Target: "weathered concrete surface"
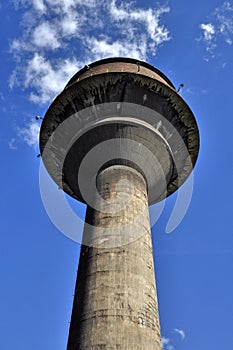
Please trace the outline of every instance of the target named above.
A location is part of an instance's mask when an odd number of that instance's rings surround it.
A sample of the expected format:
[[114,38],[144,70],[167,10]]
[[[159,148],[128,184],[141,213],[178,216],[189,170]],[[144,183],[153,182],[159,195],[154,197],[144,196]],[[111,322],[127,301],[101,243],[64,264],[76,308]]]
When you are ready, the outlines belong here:
[[[127,58],[111,58],[92,63],[76,73],[63,90],[52,102],[43,120],[40,133],[40,150],[45,167],[57,185],[72,197],[88,205],[83,243],[77,279],[67,350],[111,349],[134,350],[161,350],[158,310],[155,283],[148,206],[157,202],[176,191],[190,175],[196,162],[199,149],[199,133],[194,115],[168,78],[160,71],[144,62]],[[96,194],[96,178],[99,191],[104,201]]]
[[[172,171],[167,179],[167,183],[161,196],[152,195],[159,189],[155,180],[149,190],[149,204],[153,204],[163,199],[177,190],[189,176],[196,162],[199,148],[199,132],[193,113],[169,80],[162,72],[144,62],[126,58],[110,58],[96,62],[76,73],[62,92],[56,97],[46,113],[41,126],[40,137],[40,149],[43,161],[47,170],[59,187],[74,198],[87,204],[85,197],[81,195],[78,181],[76,181],[81,163],[77,163],[73,166],[74,154],[78,154],[80,162],[88,154],[84,151],[90,150],[89,146],[99,145],[102,137],[95,131],[99,127],[108,131],[107,140],[117,137],[110,124],[124,124],[128,127],[137,127],[140,131],[140,135],[143,147],[147,147],[145,134],[151,133],[152,139],[150,143],[155,146],[159,138],[161,142],[161,154],[165,144],[170,154]],[[75,177],[75,187],[69,176]],[[137,142],[133,134],[129,138]],[[147,183],[150,188],[150,182],[147,177]],[[155,159],[157,153],[152,152]],[[153,170],[148,172],[153,176]],[[154,163],[153,169],[157,167]]]
[[[87,235],[91,246],[82,246],[74,298],[73,308],[67,350],[119,349],[124,350],[162,350],[161,342],[157,299],[155,281],[148,207],[147,187],[143,176],[135,170],[125,166],[111,166],[98,174],[97,185],[102,200],[97,197],[93,206],[99,206],[98,210],[88,207],[86,217],[86,224],[83,235]],[[136,238],[131,244],[121,245],[122,234]],[[103,245],[103,240],[106,241],[106,248],[99,248],[98,245]]]

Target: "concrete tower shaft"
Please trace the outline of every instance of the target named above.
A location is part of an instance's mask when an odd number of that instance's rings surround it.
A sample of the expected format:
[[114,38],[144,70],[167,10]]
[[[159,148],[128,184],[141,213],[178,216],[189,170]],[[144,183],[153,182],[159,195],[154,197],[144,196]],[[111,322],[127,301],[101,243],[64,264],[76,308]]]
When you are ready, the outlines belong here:
[[[82,246],[79,265],[67,350],[113,349],[130,350],[161,350],[161,344],[157,297],[156,292],[148,206],[147,185],[142,175],[128,166],[110,166],[98,174],[97,185],[101,200],[100,212],[88,207],[86,217],[86,225],[83,236],[88,235],[89,239],[89,246]],[[132,237],[133,243],[126,245],[121,244],[122,233]],[[99,248],[104,240],[107,248]],[[139,231],[141,234],[137,240]]]

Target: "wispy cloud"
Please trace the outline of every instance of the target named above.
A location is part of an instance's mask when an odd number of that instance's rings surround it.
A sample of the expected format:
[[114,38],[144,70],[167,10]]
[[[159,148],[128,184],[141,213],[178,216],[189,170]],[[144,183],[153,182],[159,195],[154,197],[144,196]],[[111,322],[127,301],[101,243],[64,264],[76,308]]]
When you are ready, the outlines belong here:
[[208,21],[199,25],[200,30],[202,31],[201,35],[198,40],[204,43],[206,51],[205,60],[209,61],[208,60],[215,57],[217,48],[223,43],[228,45],[232,45],[233,39],[233,6],[230,2],[226,1],[220,6],[214,9],[212,13],[208,17]]
[[50,24],[48,21],[43,21],[40,25],[36,27],[32,35],[32,41],[35,47],[39,48],[38,49],[42,48],[47,49],[54,50],[60,47],[61,43],[59,41],[58,33],[55,26]]
[[33,6],[34,4],[35,9],[42,13],[45,13],[46,12],[46,8],[45,4],[43,0],[32,0]]
[[11,51],[15,58],[16,66],[10,78],[10,87],[22,87],[28,94],[31,101],[38,104],[44,104],[51,100],[64,86],[70,77],[85,64],[101,58],[115,56],[128,56],[146,60],[149,55],[155,55],[159,46],[170,39],[169,31],[162,23],[163,16],[170,11],[168,6],[160,6],[144,8],[138,7],[133,3],[125,1],[87,0],[15,0],[15,6],[23,9],[21,32],[11,43]]
[[204,30],[203,31],[203,39],[206,45],[207,52],[208,51],[213,51],[216,45],[215,42],[215,37],[216,33],[215,28],[213,24],[209,23],[205,24],[204,23],[200,24],[200,29]]
[[[26,142],[27,145],[31,147],[37,148],[38,146],[39,137],[40,125],[36,120],[31,120],[26,126],[22,128],[18,128],[18,135],[21,140],[25,142]],[[15,143],[15,139],[12,139],[11,141],[13,140],[13,143],[9,144],[9,148],[10,146],[10,149],[12,144],[14,148]]]
[[138,32],[140,23],[144,26],[145,33],[150,42],[149,44],[151,52],[155,53],[156,47],[166,41],[170,40],[169,31],[164,26],[160,24],[160,18],[162,14],[170,11],[169,7],[162,7],[155,9],[150,8],[148,9],[135,9],[131,7],[130,3],[122,3],[118,8],[115,0],[112,0],[109,6],[109,11],[110,15],[114,22],[121,24],[125,27],[126,22],[128,23],[127,30],[128,35],[132,38]]
[[17,148],[17,142],[16,138],[12,138],[8,143],[10,149],[12,150],[16,150]]
[[162,349],[165,350],[174,350],[174,348],[172,344],[171,345],[171,340],[169,338],[163,337],[162,338]]
[[83,65],[74,58],[70,59],[56,60],[55,64],[50,60],[45,58],[45,55],[41,54],[35,53],[33,57],[27,61],[27,65],[24,71],[24,86],[30,91],[30,100],[36,103],[43,104],[47,102],[53,96],[58,93],[65,84],[69,78],[71,76]]
[[[175,340],[176,339],[166,337],[162,337],[162,349],[165,350],[175,350],[174,344]],[[179,340],[183,341],[185,339],[186,335],[183,329],[174,328],[173,331],[173,333],[175,333],[179,335]]]
[[185,334],[184,330],[175,328],[174,331],[176,333],[180,335],[181,336],[181,340],[184,340],[186,335]]

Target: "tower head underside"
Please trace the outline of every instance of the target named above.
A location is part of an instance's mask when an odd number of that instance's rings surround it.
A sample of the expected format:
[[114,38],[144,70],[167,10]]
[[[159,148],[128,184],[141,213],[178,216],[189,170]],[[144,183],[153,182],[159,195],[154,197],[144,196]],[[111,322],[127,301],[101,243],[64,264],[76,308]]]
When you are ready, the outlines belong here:
[[160,71],[144,62],[127,58],[112,58],[99,61],[85,67],[70,80],[63,91],[54,100],[46,114],[41,127],[40,138],[40,149],[45,166],[57,185],[74,198],[88,204],[91,187],[95,185],[98,174],[104,169],[112,165],[125,165],[135,169],[146,179],[149,204],[154,204],[172,193],[182,185],[192,171],[198,155],[199,147],[199,133],[195,119],[189,107],[175,89],[171,82]]

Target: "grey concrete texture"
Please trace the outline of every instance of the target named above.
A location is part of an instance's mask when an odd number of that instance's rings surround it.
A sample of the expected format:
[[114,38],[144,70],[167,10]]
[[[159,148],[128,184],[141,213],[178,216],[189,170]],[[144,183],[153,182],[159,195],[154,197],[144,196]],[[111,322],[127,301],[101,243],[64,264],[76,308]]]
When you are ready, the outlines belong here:
[[[156,197],[157,181],[151,181],[151,176],[146,180],[151,188],[149,192],[149,204],[153,204],[161,200],[178,189],[191,173],[197,158],[199,147],[199,135],[197,125],[193,113],[165,76],[159,71],[143,62],[135,60],[108,59],[97,62],[82,70],[75,75],[62,92],[58,95],[49,108],[42,123],[40,137],[40,147],[43,161],[49,173],[60,188],[76,199],[88,204],[81,193],[77,179],[82,162],[89,151],[103,141],[102,134],[97,132],[98,127],[105,131],[105,141],[117,138],[118,134],[111,126],[114,122],[117,126],[124,123],[125,127],[137,129],[135,136],[131,133],[124,133],[123,138],[135,141],[150,149],[146,141],[149,132],[152,145],[160,141],[161,151],[165,157],[170,157],[170,166],[172,170],[162,194]],[[152,150],[153,156],[157,158],[157,153]],[[141,136],[141,142],[137,138],[139,132]],[[156,164],[152,164],[152,171],[156,168]],[[150,168],[148,173],[153,174]],[[162,161],[160,156],[158,162]],[[157,145],[154,149],[158,149]]]
[[[161,340],[152,249],[151,235],[148,208],[147,186],[145,180],[141,174],[127,166],[111,166],[98,174],[97,186],[101,200],[101,210],[97,211],[92,208],[88,207],[85,221],[90,224],[84,229],[84,235],[88,234],[91,240],[95,241],[93,246],[82,246],[74,298],[67,350],[91,350],[104,349],[109,350],[113,349],[130,350],[162,350]],[[125,235],[137,236],[137,231],[141,231],[143,235],[132,243],[112,248],[98,248],[98,240],[100,245],[103,239],[111,241],[116,239],[116,228],[125,230]],[[136,226],[133,224],[138,214],[142,215]],[[92,232],[85,232],[90,230],[90,225],[94,226]],[[98,235],[98,227],[104,228]],[[113,236],[111,233],[111,227],[115,227]]]
[[176,191],[190,175],[196,162],[199,150],[199,134],[197,124],[193,113],[166,76],[157,69],[144,62],[126,58],[111,58],[92,63],[76,73],[63,90],[54,100],[45,115],[40,131],[40,148],[43,161],[48,172],[59,187],[74,198],[87,204],[87,210],[69,334],[67,350],[119,349],[124,350],[162,350],[160,331],[148,205],[156,203]]

